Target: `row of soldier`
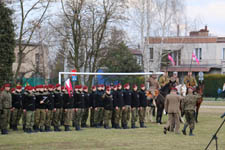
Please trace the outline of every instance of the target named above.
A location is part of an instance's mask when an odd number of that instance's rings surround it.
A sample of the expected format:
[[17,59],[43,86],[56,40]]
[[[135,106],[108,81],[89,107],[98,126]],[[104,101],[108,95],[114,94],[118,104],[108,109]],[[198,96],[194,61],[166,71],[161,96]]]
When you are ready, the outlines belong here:
[[90,94],[88,90],[87,86],[76,85],[73,93],[69,93],[66,89],[58,84],[56,86],[50,85],[47,87],[40,85],[34,88],[30,86],[25,87],[23,92],[21,86],[16,87],[15,91],[10,90],[10,84],[5,84],[4,89],[1,93],[0,102],[1,124],[2,134],[8,134],[7,128],[9,124],[13,130],[18,130],[19,122],[22,116],[23,127],[24,131],[28,133],[41,131],[39,132],[51,131],[51,126],[53,126],[55,131],[61,131],[60,127],[62,124],[65,128],[65,131],[70,131],[71,121],[76,130],[80,130],[81,127],[87,127],[87,122],[89,114],[89,108],[90,110],[90,126],[98,128],[104,125],[104,128],[109,129],[109,122],[111,122],[113,128],[120,128],[127,129],[131,113],[131,127],[136,128],[135,124],[139,116],[140,127],[144,128],[145,111],[147,106],[152,106],[152,100],[147,99],[144,83],[140,87],[140,92],[135,84],[130,91],[130,84],[125,84],[123,89],[121,83],[112,87],[103,85],[93,86]]

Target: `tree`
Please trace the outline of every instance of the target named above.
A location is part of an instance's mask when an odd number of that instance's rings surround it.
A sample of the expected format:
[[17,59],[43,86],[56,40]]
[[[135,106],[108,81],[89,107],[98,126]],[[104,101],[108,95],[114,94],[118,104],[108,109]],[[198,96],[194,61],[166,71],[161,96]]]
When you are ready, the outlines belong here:
[[14,53],[15,45],[15,41],[14,24],[13,24],[11,16],[12,16],[12,10],[6,7],[4,3],[0,1],[0,42],[0,77],[1,75],[0,81],[0,85],[1,85],[6,82],[11,82],[12,80],[13,75],[12,70],[12,65],[15,59]]
[[[26,5],[29,4],[30,8],[26,11],[24,7],[25,7],[25,1],[23,0],[19,0],[19,11],[20,17],[16,17],[17,19],[20,18],[20,19],[15,21],[18,25],[18,33],[17,37],[18,45],[18,49],[19,51],[17,57],[18,55],[18,65],[16,66],[16,70],[14,76],[14,82],[15,84],[19,76],[20,70],[22,63],[26,56],[27,55],[32,51],[36,50],[37,47],[34,47],[34,48],[27,51],[26,49],[28,45],[32,42],[33,39],[36,31],[37,33],[39,29],[40,30],[42,24],[45,18],[45,15],[49,6],[51,0],[47,0],[44,2],[41,1],[43,0],[37,0],[30,2],[31,1],[26,1]],[[39,14],[38,17],[32,17],[32,19],[29,19],[28,17],[33,15],[33,11],[34,12]],[[42,39],[41,40],[36,43],[41,43]],[[37,38],[34,40],[37,41]],[[22,76],[19,77],[22,78]]]
[[[133,56],[133,55],[129,49],[125,44],[126,43],[122,42],[116,45],[114,43],[113,47],[109,47],[108,50],[108,51],[105,56],[104,59],[101,60],[102,67],[106,68],[106,72],[141,72],[142,70],[140,65],[138,65],[136,60]],[[125,77],[117,76],[106,77],[106,79],[111,82],[114,81],[120,81],[124,83],[126,82],[133,83],[132,80],[133,81],[137,82],[137,78],[136,78],[129,76]]]

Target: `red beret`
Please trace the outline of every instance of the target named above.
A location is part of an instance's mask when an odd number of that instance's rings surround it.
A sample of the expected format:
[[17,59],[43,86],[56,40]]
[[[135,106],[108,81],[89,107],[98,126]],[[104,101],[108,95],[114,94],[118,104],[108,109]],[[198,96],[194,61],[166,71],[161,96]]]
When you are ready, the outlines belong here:
[[18,85],[20,86],[16,86],[16,89],[20,89],[18,90],[22,89],[22,86]]
[[78,85],[77,87],[78,89],[82,89],[82,85]]
[[11,85],[7,83],[7,84],[4,85],[4,87],[10,87]]
[[64,90],[65,88],[66,87],[62,86],[61,89]]
[[108,89],[112,88],[110,86],[106,86],[106,89],[110,88]]
[[104,88],[104,85],[102,83],[101,87]]
[[60,84],[56,84],[55,88],[56,87],[57,88],[61,86]]
[[47,89],[48,87],[48,85],[45,85],[42,87]]
[[145,87],[145,84],[141,84],[141,88]]
[[29,91],[33,90],[33,87],[32,86],[28,86],[27,89]]
[[138,86],[135,84],[134,83],[133,88],[136,88]]
[[13,88],[12,87],[11,92],[15,91],[15,88]]
[[117,88],[117,85],[114,85],[113,88]]
[[127,82],[124,86],[124,88],[128,87],[129,85]]
[[100,86],[102,85],[97,85],[98,88],[102,87]]
[[93,87],[92,85],[92,89],[95,89],[96,88],[95,84]]
[[53,85],[49,84],[48,87],[49,88],[54,88]]
[[44,88],[44,86],[42,85],[38,85],[39,90],[40,88]]
[[78,89],[79,87],[79,85],[75,85],[75,89]]
[[89,87],[85,86],[84,85],[83,90],[87,90],[88,88]]

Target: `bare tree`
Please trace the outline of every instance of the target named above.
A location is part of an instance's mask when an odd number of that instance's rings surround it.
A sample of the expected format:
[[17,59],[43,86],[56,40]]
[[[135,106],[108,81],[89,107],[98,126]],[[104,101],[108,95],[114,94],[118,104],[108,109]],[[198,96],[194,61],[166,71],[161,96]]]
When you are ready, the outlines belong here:
[[[42,0],[36,0],[27,11],[25,11],[24,6],[24,0],[19,0],[20,14],[20,18],[17,23],[18,25],[18,49],[19,49],[18,56],[18,63],[14,77],[14,82],[15,84],[18,77],[20,71],[21,65],[24,59],[30,52],[35,50],[37,48],[35,47],[27,51],[26,50],[27,46],[32,42],[35,32],[40,28],[42,23],[43,23],[45,16],[51,0],[46,0],[46,2],[42,2]],[[34,10],[35,11],[36,11],[39,10],[40,16],[32,20],[29,20],[28,18]]]

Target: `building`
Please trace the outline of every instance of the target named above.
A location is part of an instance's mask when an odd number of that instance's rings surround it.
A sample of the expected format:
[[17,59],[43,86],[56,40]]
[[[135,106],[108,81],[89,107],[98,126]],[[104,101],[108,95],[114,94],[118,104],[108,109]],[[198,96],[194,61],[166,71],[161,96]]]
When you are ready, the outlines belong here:
[[[192,71],[196,74],[201,71],[205,73],[218,73],[225,74],[225,37],[210,36],[206,25],[205,28],[197,31],[190,32],[189,36],[181,36],[177,35],[176,37],[164,37],[166,38],[158,37],[152,37],[146,38],[145,44],[145,48],[148,52],[148,56],[147,58],[151,60],[150,71],[160,71],[156,69],[160,66],[160,70],[163,71],[168,70],[166,71],[172,72],[177,71],[181,76],[185,75],[188,71]],[[199,60],[201,64],[197,64],[192,58],[192,53],[194,53]],[[168,59],[168,53],[172,56],[175,62],[175,65],[172,65]],[[160,49],[162,55],[159,55]],[[160,63],[158,63],[159,61],[160,59]]]
[[134,58],[136,59],[138,65],[139,64],[141,66],[143,66],[143,56],[141,51],[136,49],[130,49],[132,48],[129,49],[131,53],[132,53]]
[[[23,58],[21,66],[19,73],[19,78],[28,78],[37,77],[47,79],[49,78],[49,65],[48,54],[49,56],[48,48],[47,46],[40,44],[32,43],[28,44],[24,44],[23,42],[22,47],[26,47],[22,55],[24,56],[24,60]],[[18,60],[19,50],[19,46],[17,43],[17,45],[14,52],[16,57],[15,61],[13,64],[13,72],[15,73],[17,68],[19,59]]]

